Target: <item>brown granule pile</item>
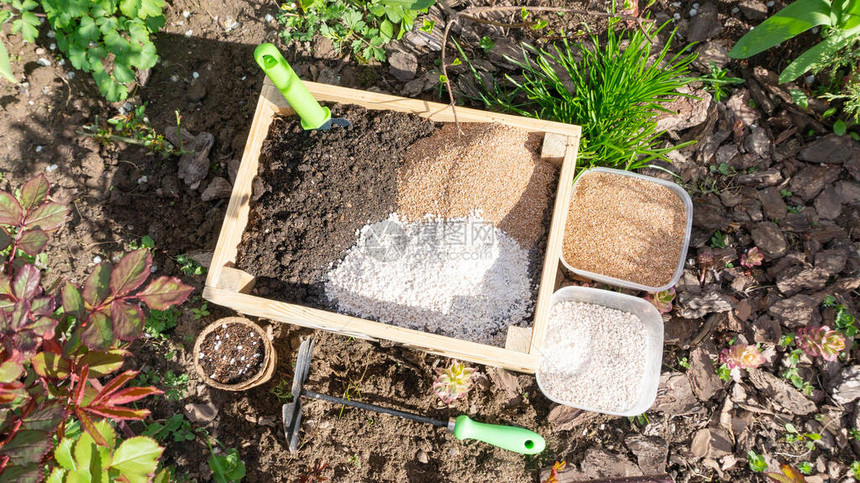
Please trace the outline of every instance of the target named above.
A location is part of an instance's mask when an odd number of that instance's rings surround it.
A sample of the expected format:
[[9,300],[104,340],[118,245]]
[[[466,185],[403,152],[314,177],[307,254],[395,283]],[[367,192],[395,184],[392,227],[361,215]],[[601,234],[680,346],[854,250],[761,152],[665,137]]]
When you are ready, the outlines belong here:
[[459,136],[455,124],[449,123],[432,135],[417,141],[409,149],[408,160],[398,171],[398,213],[408,221],[421,221],[427,214],[450,218],[464,218],[477,209],[481,211],[482,218],[489,221],[515,239],[528,251],[546,233],[545,212],[549,206],[552,186],[556,175],[556,168],[538,156],[542,139],[540,135],[495,123],[461,123],[464,135]]
[[570,209],[566,224],[563,248],[563,258],[571,267],[648,286],[657,287],[669,283],[678,264],[686,229],[686,210],[681,199],[667,188],[658,184],[627,176],[596,172],[584,175],[578,182],[572,195]]

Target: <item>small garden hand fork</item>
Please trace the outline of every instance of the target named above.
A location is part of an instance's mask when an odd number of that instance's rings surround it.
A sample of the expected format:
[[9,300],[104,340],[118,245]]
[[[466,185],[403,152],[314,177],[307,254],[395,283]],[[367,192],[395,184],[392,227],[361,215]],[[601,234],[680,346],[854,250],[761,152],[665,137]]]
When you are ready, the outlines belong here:
[[296,452],[298,447],[298,439],[302,416],[302,405],[300,396],[304,396],[381,413],[392,415],[420,422],[447,428],[458,439],[475,439],[512,451],[523,454],[537,454],[545,449],[545,439],[538,434],[523,428],[482,423],[471,420],[467,415],[461,415],[446,422],[414,414],[317,393],[302,387],[308,376],[314,343],[313,339],[304,339],[301,344],[298,353],[292,388],[293,401],[283,405],[282,412],[285,435],[291,452]]
[[348,120],[341,118],[332,118],[329,108],[321,106],[314,98],[275,46],[270,43],[264,43],[255,48],[254,57],[256,62],[270,79],[300,117],[303,130],[328,130],[334,125],[350,128],[351,124]]

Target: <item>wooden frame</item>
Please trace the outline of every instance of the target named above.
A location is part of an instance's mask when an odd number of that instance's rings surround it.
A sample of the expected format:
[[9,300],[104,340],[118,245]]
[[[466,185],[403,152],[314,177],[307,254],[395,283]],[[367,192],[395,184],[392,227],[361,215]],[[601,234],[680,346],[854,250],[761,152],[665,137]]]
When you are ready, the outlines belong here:
[[[237,249],[249,217],[252,181],[258,170],[258,158],[273,117],[293,113],[285,100],[267,78],[259,98],[245,150],[208,274],[203,294],[205,299],[245,314],[366,339],[384,339],[448,357],[534,374],[540,362],[540,348],[545,334],[550,298],[556,287],[561,248],[581,131],[579,126],[457,107],[456,114],[460,122],[499,122],[530,131],[546,133],[541,156],[561,168],[532,328],[511,327],[508,332],[506,346],[502,348],[404,328],[303,306],[270,300],[250,294],[255,276],[235,268]],[[356,104],[369,109],[381,109],[413,113],[438,122],[454,122],[453,109],[448,105],[321,84],[306,82],[308,88],[319,101]]]

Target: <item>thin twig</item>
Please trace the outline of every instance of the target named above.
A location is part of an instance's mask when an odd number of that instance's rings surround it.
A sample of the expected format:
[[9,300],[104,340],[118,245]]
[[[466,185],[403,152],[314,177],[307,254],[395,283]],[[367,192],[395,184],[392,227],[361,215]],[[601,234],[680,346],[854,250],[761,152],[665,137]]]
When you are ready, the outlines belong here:
[[458,20],[458,18],[450,18],[446,24],[441,47],[441,64],[443,79],[449,95],[449,99],[455,123],[459,136],[464,134],[459,123],[455,103],[454,97],[447,71],[446,62],[446,53],[447,41],[450,29],[454,22]]

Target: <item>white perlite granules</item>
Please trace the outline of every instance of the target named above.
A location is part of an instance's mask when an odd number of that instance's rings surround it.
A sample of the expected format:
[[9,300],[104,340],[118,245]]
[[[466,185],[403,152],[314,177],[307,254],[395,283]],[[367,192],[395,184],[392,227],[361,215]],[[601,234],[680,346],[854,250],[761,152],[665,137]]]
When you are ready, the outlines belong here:
[[381,222],[363,227],[358,234],[358,241],[347,253],[341,263],[327,274],[325,291],[328,298],[336,303],[340,311],[394,325],[482,343],[503,345],[507,326],[525,323],[532,314],[533,303],[528,271],[528,253],[514,240],[474,212],[469,217],[448,219],[428,217],[424,222],[402,222],[396,213]]
[[634,314],[593,304],[564,301],[554,305],[550,312],[545,342],[541,352],[542,360],[539,372],[542,391],[556,400],[580,407],[599,411],[622,412],[629,410],[637,401],[645,371],[645,353],[644,346],[647,334],[644,324]]

